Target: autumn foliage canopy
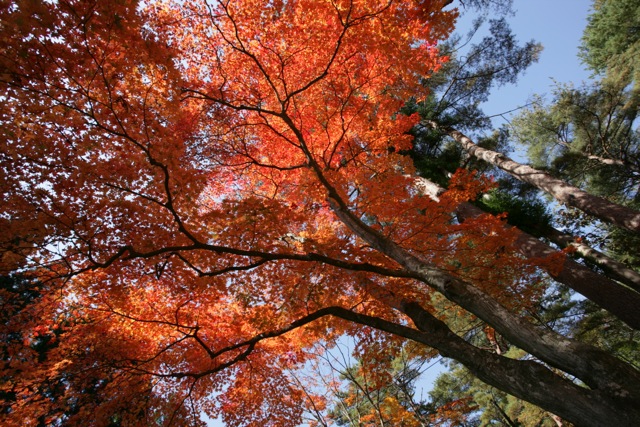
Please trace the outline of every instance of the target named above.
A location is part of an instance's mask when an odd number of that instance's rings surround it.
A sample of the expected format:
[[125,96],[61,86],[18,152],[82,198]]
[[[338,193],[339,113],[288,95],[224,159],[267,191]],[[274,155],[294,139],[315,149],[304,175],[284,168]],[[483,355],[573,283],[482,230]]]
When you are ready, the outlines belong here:
[[[509,249],[518,234],[499,217],[485,215],[460,223],[451,217],[457,206],[492,188],[491,180],[462,170],[454,176],[448,190],[435,200],[421,193],[408,152],[417,117],[398,113],[407,99],[427,96],[422,83],[446,61],[434,46],[451,32],[456,15],[439,1],[326,0],[248,1],[3,1],[0,10],[0,84],[2,275],[14,279],[0,293],[5,319],[2,332],[1,421],[5,426],[52,425],[197,425],[202,414],[222,417],[230,425],[296,425],[305,411],[323,410],[323,396],[292,381],[289,375],[316,355],[318,341],[329,346],[345,333],[362,339],[357,352],[373,366],[385,366],[414,327],[405,307],[417,307],[439,318],[464,309],[436,295],[426,277],[447,277],[472,288],[519,318],[543,291],[534,285],[543,270],[561,269],[563,256],[525,260]],[[393,324],[407,333],[393,335]]]

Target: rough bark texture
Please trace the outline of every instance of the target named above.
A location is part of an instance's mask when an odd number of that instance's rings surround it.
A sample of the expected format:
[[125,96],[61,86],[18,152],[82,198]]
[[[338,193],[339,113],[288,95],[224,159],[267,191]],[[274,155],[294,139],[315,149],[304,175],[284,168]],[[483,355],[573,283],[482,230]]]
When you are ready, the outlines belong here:
[[594,263],[606,271],[608,276],[622,283],[639,292],[640,292],[640,274],[629,268],[624,264],[615,260],[583,243],[575,240],[572,236],[564,233],[554,228],[548,228],[541,231],[542,236],[561,247],[571,247],[575,249],[577,254],[585,259]]
[[[562,269],[558,273],[548,272],[557,281],[568,286],[618,317],[630,326],[636,329],[640,329],[640,294],[594,271],[570,258],[566,258]],[[525,257],[546,257],[558,252],[535,237],[521,231],[515,244],[519,250]],[[477,216],[484,213],[481,209],[469,203],[462,203],[457,210],[460,219],[465,219]]]
[[[640,414],[630,408],[640,407],[640,372],[609,354],[592,346],[566,338],[552,331],[537,327],[514,314],[480,289],[426,263],[366,224],[350,211],[349,207],[324,175],[321,167],[316,163],[307,148],[302,134],[289,117],[283,116],[285,122],[295,134],[309,160],[309,164],[328,193],[327,200],[336,216],[357,236],[404,268],[409,275],[441,293],[448,299],[489,324],[508,341],[549,365],[577,378],[593,390],[588,393],[573,383],[560,377],[538,362],[513,360],[480,350],[453,334],[444,323],[440,322],[424,310],[413,312],[410,304],[400,304],[400,310],[410,316],[430,339],[417,340],[440,350],[444,355],[460,361],[481,379],[519,397],[523,398],[565,418],[583,425],[601,425],[604,420],[614,420],[619,425],[632,425],[629,420]],[[384,320],[378,318],[376,327],[383,329]],[[440,334],[442,343],[432,340]],[[393,301],[392,307],[398,308],[397,301]],[[567,404],[567,397],[575,400]],[[396,328],[406,328],[396,324]]]
[[[353,232],[372,246],[400,264],[417,279],[443,294],[448,299],[454,302],[492,326],[510,342],[533,355],[548,364],[580,379],[591,388],[598,389],[613,396],[631,396],[640,397],[640,373],[628,365],[605,352],[580,342],[571,340],[552,331],[539,328],[513,314],[495,300],[474,286],[428,265],[360,221],[336,202],[330,199],[334,212]],[[545,408],[553,412],[553,408]]]
[[[555,280],[573,289],[618,317],[630,326],[636,329],[640,329],[640,294],[594,271],[570,258],[567,258],[561,271],[556,274],[551,274]],[[521,231],[516,244],[519,251],[526,257],[548,257],[557,251],[535,237]],[[625,279],[624,283],[632,286],[634,278],[640,279],[638,274],[613,260],[582,244],[587,249],[591,249],[587,253],[593,256],[600,255],[599,259],[607,258],[605,266],[611,266]],[[416,183],[417,188],[432,199],[437,201],[444,189],[424,178],[417,178]],[[481,209],[469,203],[461,203],[458,208],[456,213],[461,220],[477,216],[485,213]],[[556,231],[556,233],[548,237],[557,244],[565,242],[564,246],[574,243],[570,236],[564,235]]]
[[557,375],[539,363],[532,361],[514,360],[478,349],[457,336],[443,323],[416,304],[408,304],[405,310],[419,329],[432,336],[439,346],[439,350],[442,355],[455,358],[462,363],[478,378],[515,396],[527,400],[552,412],[580,426],[602,426],[606,425],[627,426],[636,426],[640,411],[633,399],[619,398],[614,399],[598,390],[590,390],[583,388],[568,380]]
[[418,330],[374,317],[356,313],[338,307],[329,309],[333,315],[347,320],[366,325],[436,348],[444,356],[454,358],[466,366],[473,374],[486,383],[501,389],[515,396],[529,401],[554,413],[578,426],[589,426],[598,427],[609,425],[635,427],[640,416],[640,411],[637,400],[630,396],[614,397],[599,390],[592,390],[582,387],[552,371],[536,361],[511,359],[478,348],[470,344],[451,331],[445,323],[436,318],[416,303],[404,301],[400,309],[411,318]]
[[445,133],[453,138],[466,150],[468,154],[491,164],[508,173],[515,178],[533,185],[546,192],[565,205],[577,208],[588,214],[607,222],[640,234],[640,212],[611,202],[603,198],[592,195],[546,173],[514,161],[500,153],[479,147],[469,138],[457,130],[447,127],[440,126],[434,121],[422,121],[425,125]]

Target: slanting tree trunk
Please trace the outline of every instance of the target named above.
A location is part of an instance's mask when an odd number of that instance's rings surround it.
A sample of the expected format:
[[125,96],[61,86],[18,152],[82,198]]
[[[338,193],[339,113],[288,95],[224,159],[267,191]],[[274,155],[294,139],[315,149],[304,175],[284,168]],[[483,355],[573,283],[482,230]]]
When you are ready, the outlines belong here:
[[530,184],[546,192],[565,205],[577,208],[588,214],[598,218],[604,221],[640,234],[640,212],[611,202],[603,198],[592,195],[546,173],[514,161],[500,153],[479,147],[468,137],[455,129],[440,125],[434,121],[422,121],[424,125],[449,135],[461,145],[469,155],[485,161],[501,169],[517,179]]
[[604,254],[577,240],[572,236],[551,227],[534,231],[539,232],[541,236],[547,239],[562,248],[571,247],[575,249],[577,255],[595,264],[604,270],[608,276],[622,283],[639,292],[640,292],[640,274],[629,268],[624,264]]
[[583,152],[573,151],[571,144],[561,140],[556,140],[557,144],[561,145],[572,151],[572,153],[575,153],[589,160],[597,162],[603,165],[609,166],[613,166],[624,167],[636,173],[640,173],[640,169],[636,164],[624,159],[614,159],[595,155]]
[[[308,149],[303,135],[289,116],[283,114],[279,116],[293,132],[308,160],[309,166],[327,193],[327,201],[335,215],[353,234],[366,242],[374,249],[402,266],[407,275],[425,284],[488,324],[510,342],[551,367],[556,368],[584,383],[587,389],[559,376],[538,362],[514,360],[481,350],[458,337],[444,324],[416,304],[393,301],[388,305],[407,314],[424,334],[420,334],[424,343],[440,350],[442,354],[460,361],[482,380],[516,396],[521,397],[551,412],[582,425],[601,425],[606,421],[631,426],[633,421],[640,413],[640,386],[640,373],[631,366],[611,355],[590,345],[567,338],[551,330],[537,326],[511,312],[492,297],[473,285],[437,268],[421,259],[369,226],[350,210],[349,206],[329,180]],[[428,343],[439,335],[443,335],[442,344],[436,345]],[[396,325],[399,329],[417,330]],[[385,323],[381,318],[378,323]]]
[[[572,235],[561,231],[548,225],[539,224],[534,226],[533,233],[534,237],[546,239],[561,248],[572,248],[576,255],[597,266],[603,269],[608,277],[626,285],[637,292],[640,292],[640,274],[623,263],[614,259],[584,243]],[[436,185],[430,182],[427,184],[420,184],[426,189],[425,194],[430,194],[429,189],[426,185]]]
[[[539,328],[512,313],[494,299],[476,287],[428,264],[408,252],[386,237],[369,227],[347,210],[345,203],[338,199],[328,198],[334,212],[348,228],[374,248],[400,264],[417,279],[441,293],[447,298],[487,323],[513,344],[533,355],[546,363],[580,379],[588,386],[616,396],[623,392],[640,400],[640,372],[609,354],[589,345],[569,339],[553,331]],[[545,408],[554,413],[554,408]]]
[[[442,322],[416,304],[408,304],[404,310],[417,327],[436,340],[442,355],[455,358],[462,363],[476,376],[483,381],[519,398],[527,400],[581,426],[625,425],[634,426],[640,411],[634,407],[634,399],[614,398],[597,390],[587,390],[566,379],[559,376],[537,362],[514,360],[478,349],[457,336]],[[616,420],[608,419],[609,414],[615,414]],[[538,389],[534,391],[528,388],[532,385]],[[591,401],[598,401],[594,406]]]
[[[633,328],[640,330],[640,294],[614,281],[567,257],[561,270],[557,272],[547,271],[553,279],[571,288],[613,314]],[[524,232],[520,231],[515,245],[522,255],[529,258],[550,256],[558,251],[534,237]],[[469,203],[462,203],[456,212],[461,220],[477,216],[484,213],[481,209]]]
[[421,343],[438,350],[443,356],[452,358],[465,365],[470,372],[486,383],[541,407],[577,425],[599,427],[605,425],[613,425],[621,427],[635,427],[640,413],[637,397],[609,395],[605,390],[585,388],[554,372],[542,364],[531,360],[518,360],[505,357],[476,347],[455,334],[445,323],[435,317],[417,303],[404,300],[394,304],[396,308],[410,317],[417,329],[336,307],[325,309],[332,315],[384,331]]
[[[560,273],[548,272],[555,280],[569,287],[610,312],[632,327],[640,330],[640,294],[610,279],[567,257]],[[547,257],[557,252],[555,249],[521,230],[515,245],[522,255],[529,258],[538,258]],[[419,190],[433,199],[438,201],[438,196],[445,190],[441,187],[425,178],[418,178],[415,183]],[[462,203],[457,207],[456,214],[460,220],[476,217],[486,212],[471,203]]]

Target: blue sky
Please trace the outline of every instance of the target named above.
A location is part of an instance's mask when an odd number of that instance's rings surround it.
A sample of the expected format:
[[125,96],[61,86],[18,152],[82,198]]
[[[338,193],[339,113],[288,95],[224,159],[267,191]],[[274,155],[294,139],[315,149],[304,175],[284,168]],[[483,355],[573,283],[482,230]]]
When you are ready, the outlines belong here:
[[[572,82],[578,85],[589,79],[591,73],[585,69],[577,56],[578,48],[591,8],[591,0],[514,0],[515,17],[508,18],[512,28],[520,41],[524,42],[533,39],[545,46],[539,62],[531,66],[515,85],[506,86],[493,91],[491,98],[484,106],[485,112],[489,115],[499,114],[525,104],[533,94],[551,94],[556,81],[560,83]],[[469,19],[462,19],[457,27],[462,28],[468,24]],[[495,125],[503,125],[503,120],[494,120]]]
[[[584,67],[577,56],[578,48],[591,6],[591,0],[514,0],[515,16],[508,18],[512,28],[520,41],[524,42],[532,39],[543,44],[544,48],[539,62],[530,67],[526,74],[520,78],[517,84],[494,89],[489,101],[482,106],[488,115],[496,115],[516,108],[525,104],[534,94],[551,95],[556,82],[561,83],[573,82],[576,86],[589,79],[590,73]],[[439,364],[428,370],[422,383],[422,395],[426,397],[431,384],[435,378],[443,369]],[[471,20],[462,19],[458,26],[464,33]],[[209,427],[223,427],[222,422],[210,420]],[[504,119],[496,118],[493,125],[499,126],[504,123]],[[416,394],[420,397],[420,391]]]

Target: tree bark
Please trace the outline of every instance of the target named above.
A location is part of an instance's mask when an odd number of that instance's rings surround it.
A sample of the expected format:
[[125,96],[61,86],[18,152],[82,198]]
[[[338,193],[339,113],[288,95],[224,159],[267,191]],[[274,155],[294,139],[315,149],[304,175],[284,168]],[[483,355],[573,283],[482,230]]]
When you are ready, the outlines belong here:
[[[330,198],[329,201],[336,215],[358,236],[375,248],[401,265],[417,279],[436,290],[449,299],[487,323],[513,344],[533,355],[546,363],[580,379],[591,388],[602,390],[615,396],[626,395],[640,397],[640,372],[609,354],[592,346],[569,339],[552,331],[538,328],[527,321],[513,314],[494,299],[476,287],[437,269],[422,261],[362,222],[345,208],[343,204]],[[553,412],[553,408],[545,408]]]
[[[601,425],[604,419],[619,421],[619,425],[631,425],[627,417],[635,412],[625,409],[640,407],[640,373],[624,362],[601,350],[586,344],[569,339],[553,331],[538,327],[512,313],[493,298],[480,289],[425,262],[366,224],[351,212],[348,205],[324,174],[323,169],[315,162],[302,134],[290,117],[283,113],[280,117],[293,132],[319,181],[327,192],[327,200],[333,212],[353,234],[366,242],[373,248],[401,265],[410,276],[439,292],[448,299],[487,323],[510,342],[547,364],[581,380],[591,391],[587,397],[582,387],[561,378],[540,364],[532,361],[524,361],[528,375],[519,372],[522,362],[485,352],[467,343],[452,332],[426,311],[412,313],[409,306],[395,301],[390,305],[410,316],[419,328],[434,336],[441,330],[443,334],[452,333],[451,341],[443,340],[449,347],[424,343],[438,349],[446,356],[460,361],[481,379],[506,391],[540,406],[551,412],[585,425]],[[575,402],[567,403],[567,396],[576,398]]]
[[453,358],[467,367],[473,374],[486,383],[539,406],[577,425],[599,427],[605,425],[610,425],[635,427],[640,413],[637,397],[623,397],[615,398],[600,390],[590,390],[556,374],[543,365],[535,361],[510,359],[475,347],[451,331],[445,323],[436,318],[415,302],[404,301],[400,310],[410,317],[417,329],[340,308],[329,309],[335,316],[397,335],[426,345],[438,350],[443,356]]
[[546,173],[514,161],[500,153],[479,147],[467,136],[452,128],[438,125],[435,121],[423,121],[422,123],[431,128],[442,132],[450,136],[464,148],[468,154],[491,164],[508,173],[515,178],[533,185],[549,194],[561,203],[581,210],[586,213],[604,221],[640,234],[640,212],[611,202],[603,198],[592,195]]
[[[610,312],[635,329],[640,330],[640,294],[598,273],[568,257],[564,261],[563,267],[558,273],[551,271],[547,271],[553,279],[569,287]],[[515,244],[518,250],[526,257],[532,258],[537,257],[548,257],[558,251],[534,237],[521,230]],[[470,203],[463,203],[458,208],[456,212],[461,220],[475,217],[485,212]]]
[[[570,258],[566,258],[562,269],[559,273],[548,272],[555,280],[569,287],[610,312],[632,327],[640,330],[640,294],[594,271]],[[518,249],[524,256],[541,258],[550,256],[557,251],[533,236],[520,230],[520,234],[515,244]],[[418,189],[431,198],[437,201],[440,194],[445,191],[442,187],[422,177],[416,180]],[[458,206],[456,213],[459,219],[463,220],[481,215],[485,212],[471,203],[463,203]]]
[[583,243],[578,241],[572,236],[562,232],[554,228],[546,228],[543,230],[539,230],[541,235],[560,247],[571,247],[575,249],[577,254],[583,258],[594,263],[600,267],[606,272],[608,276],[624,284],[640,293],[640,274],[629,268],[624,264],[598,251]]
[[598,390],[589,390],[581,387],[570,381],[559,376],[537,362],[511,359],[481,350],[458,337],[442,322],[413,302],[407,305],[405,311],[419,329],[429,335],[435,336],[441,355],[448,357],[454,357],[463,364],[476,376],[483,381],[519,398],[529,401],[580,426],[601,426],[605,425],[628,426],[635,426],[640,412],[634,399],[614,399]]

